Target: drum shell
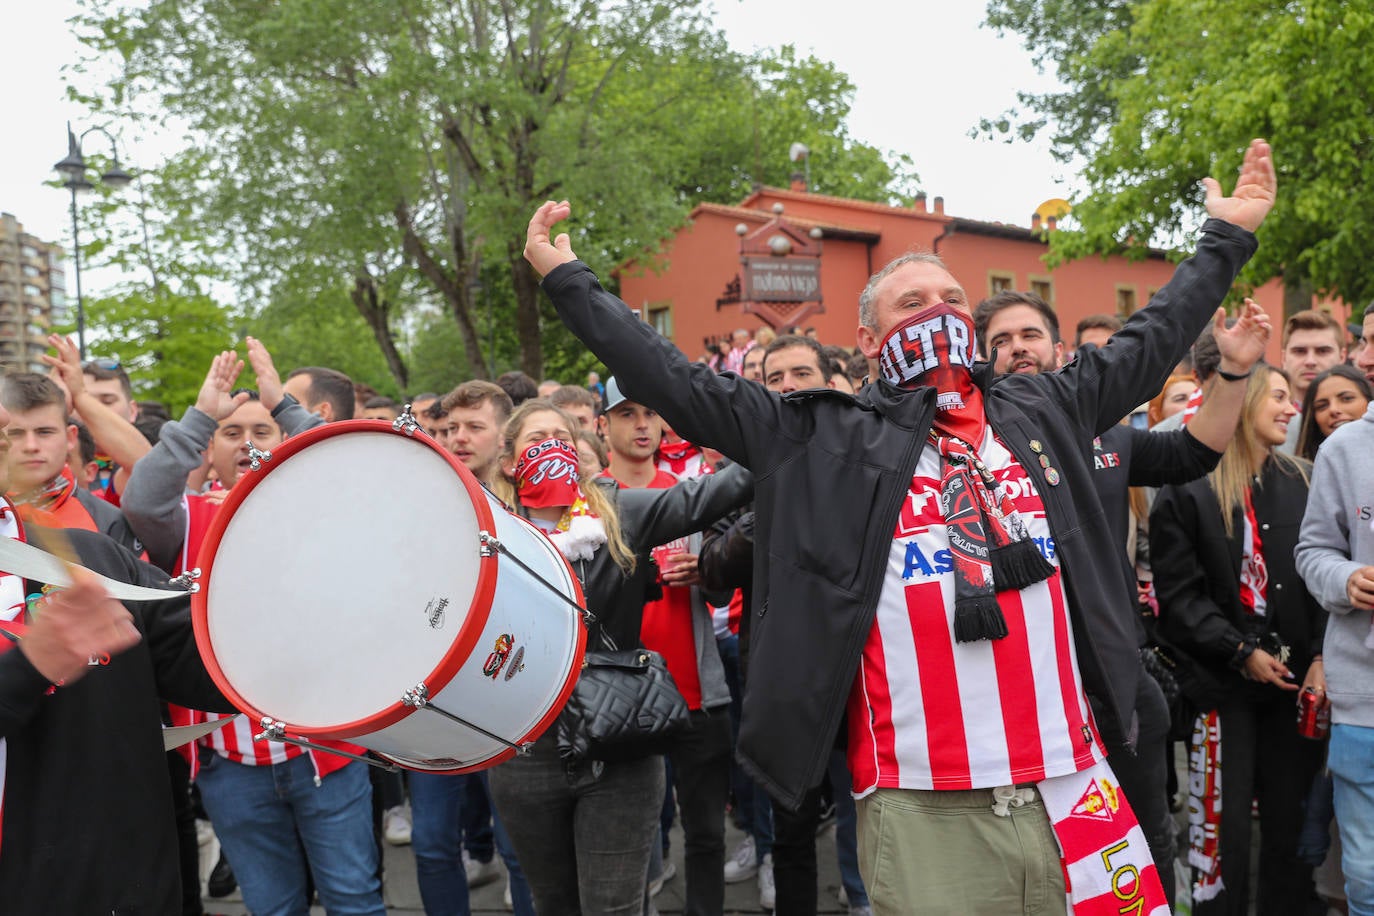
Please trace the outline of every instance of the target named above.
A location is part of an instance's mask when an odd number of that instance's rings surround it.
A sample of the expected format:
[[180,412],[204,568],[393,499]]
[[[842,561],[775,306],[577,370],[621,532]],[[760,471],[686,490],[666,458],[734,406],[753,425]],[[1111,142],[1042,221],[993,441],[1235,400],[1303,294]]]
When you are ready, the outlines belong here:
[[[246,472],[214,520],[199,557],[203,588],[192,600],[196,637],[209,671],[230,701],[253,718],[282,722],[287,736],[350,741],[413,768],[460,772],[492,766],[538,736],[562,709],[580,668],[585,632],[577,607],[583,603],[576,578],[552,544],[531,525],[505,511],[460,463],[421,432],[402,433],[383,421],[359,420],[318,427],[282,444],[260,470]],[[393,530],[412,522],[439,528],[419,538]],[[403,698],[423,685],[430,708],[414,708]],[[247,590],[270,591],[270,602],[245,599]],[[317,531],[297,530],[319,512]],[[502,544],[503,554],[487,548],[483,534]],[[386,556],[400,546],[408,556]],[[352,530],[353,518],[367,522]]]

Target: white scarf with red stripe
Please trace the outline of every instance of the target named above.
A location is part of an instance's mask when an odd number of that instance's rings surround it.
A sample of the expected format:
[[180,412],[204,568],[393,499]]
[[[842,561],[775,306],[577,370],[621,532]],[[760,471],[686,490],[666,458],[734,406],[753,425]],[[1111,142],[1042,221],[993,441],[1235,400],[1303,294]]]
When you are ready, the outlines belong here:
[[1147,841],[1124,794],[1106,761],[1098,763],[1086,770],[1037,782],[1059,846],[1065,874],[1069,911],[1076,916],[1118,916],[1125,913],[1135,916],[1169,916],[1170,912]]

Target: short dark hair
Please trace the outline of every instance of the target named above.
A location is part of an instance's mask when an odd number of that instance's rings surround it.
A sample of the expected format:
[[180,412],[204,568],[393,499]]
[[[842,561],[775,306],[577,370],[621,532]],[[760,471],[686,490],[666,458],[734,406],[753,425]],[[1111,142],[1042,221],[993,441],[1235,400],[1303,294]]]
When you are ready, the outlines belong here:
[[[1215,339],[1212,323],[1208,323],[1191,347],[1193,372],[1199,383],[1206,383],[1218,369],[1221,361],[1221,354]],[[1226,318],[1225,327],[1232,327],[1236,322],[1235,317]]]
[[554,391],[548,396],[549,401],[561,409],[566,409],[573,406],[581,406],[590,408],[595,414],[600,412],[600,402],[598,397],[586,388],[573,385],[565,385]]
[[88,375],[98,381],[117,379],[126,397],[133,401],[133,391],[131,381],[126,371],[120,366],[113,368],[106,368],[99,365],[94,361],[87,361],[83,366],[83,374]]
[[826,378],[838,374],[842,374],[848,377],[847,363],[850,357],[850,351],[837,345],[822,345],[821,352],[829,364],[829,373]]
[[1082,337],[1085,331],[1096,329],[1102,329],[1114,334],[1124,326],[1124,321],[1117,316],[1108,314],[1094,314],[1086,317],[1077,323],[1075,335],[1075,348],[1081,345]]
[[835,372],[834,366],[820,343],[814,339],[801,335],[779,335],[764,348],[763,361],[760,368],[766,380],[766,367],[768,356],[784,349],[799,347],[811,350],[815,355],[818,368],[823,378],[828,381]]
[[1035,293],[1019,291],[1005,290],[981,301],[972,312],[978,346],[983,355],[990,358],[991,354],[987,345],[987,329],[993,316],[1001,311],[1014,306],[1026,305],[1040,313],[1049,332],[1052,343],[1058,344],[1061,340],[1058,318],[1053,308]]
[[511,398],[503,388],[493,382],[477,379],[462,383],[438,401],[442,411],[441,416],[446,415],[456,408],[469,409],[476,408],[486,401],[491,402],[499,424],[504,425],[515,409]]
[[534,379],[522,371],[514,370],[502,374],[495,380],[495,384],[505,391],[516,408],[525,401],[538,396],[538,386]]
[[66,419],[66,397],[62,389],[46,376],[36,373],[25,372],[8,374],[0,385],[0,400],[8,410],[18,412],[27,412],[44,406],[57,405]]
[[72,425],[76,426],[79,455],[83,466],[95,461],[97,452],[96,444],[89,430],[83,422],[73,421]]
[[312,403],[327,402],[332,406],[335,420],[344,420],[353,418],[355,411],[355,397],[354,384],[350,378],[340,371],[324,367],[311,366],[294,369],[287,376],[288,380],[304,374],[310,381],[306,394]]

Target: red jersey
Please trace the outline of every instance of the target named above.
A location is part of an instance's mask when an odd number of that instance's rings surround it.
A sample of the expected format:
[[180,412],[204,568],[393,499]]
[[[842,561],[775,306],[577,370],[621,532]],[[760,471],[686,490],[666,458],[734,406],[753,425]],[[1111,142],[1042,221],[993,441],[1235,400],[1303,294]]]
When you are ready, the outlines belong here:
[[[1020,784],[1080,771],[1103,759],[1076,662],[1073,635],[1059,573],[1020,591],[997,594],[1010,633],[1004,639],[961,643],[953,638],[954,567],[940,505],[941,465],[937,450],[927,445],[922,453],[897,525],[873,627],[867,637],[848,705],[848,758],[856,797],[880,788],[954,790]],[[1055,567],[1059,565],[1039,495],[1025,471],[989,430],[980,449],[981,457],[1011,497],[1038,548]]]

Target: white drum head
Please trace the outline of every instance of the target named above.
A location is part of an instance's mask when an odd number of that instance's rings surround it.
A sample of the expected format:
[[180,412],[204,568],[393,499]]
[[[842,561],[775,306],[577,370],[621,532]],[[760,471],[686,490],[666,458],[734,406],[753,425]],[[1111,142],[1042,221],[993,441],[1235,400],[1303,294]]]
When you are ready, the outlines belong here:
[[494,571],[484,571],[478,535],[484,524],[469,489],[477,484],[427,440],[357,426],[337,434],[326,433],[293,452],[294,439],[260,471],[242,500],[220,511],[231,514],[216,545],[213,530],[201,554],[205,624],[212,672],[253,711],[286,722],[289,730],[360,734],[385,716],[398,717],[401,693],[432,676],[451,653],[460,661],[470,654],[489,610]]

